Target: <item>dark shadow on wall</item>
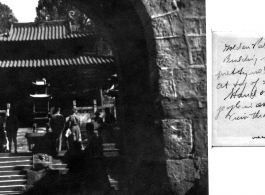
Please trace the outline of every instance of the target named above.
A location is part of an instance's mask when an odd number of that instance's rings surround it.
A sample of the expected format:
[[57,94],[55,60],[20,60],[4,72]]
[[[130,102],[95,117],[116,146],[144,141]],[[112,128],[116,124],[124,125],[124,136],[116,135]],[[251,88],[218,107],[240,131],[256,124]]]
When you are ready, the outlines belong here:
[[158,83],[158,70],[156,66],[156,47],[153,30],[150,17],[141,1],[122,1],[114,0],[110,1],[102,0],[80,0],[76,1],[67,1],[78,8],[89,16],[99,25],[101,33],[113,43],[114,53],[117,64],[119,84],[119,105],[117,105],[117,117],[119,121],[124,139],[124,153],[126,161],[126,174],[128,186],[130,194],[156,194],[160,195],[165,194],[169,194],[169,182],[167,174],[167,169],[164,150],[163,132],[160,123],[156,123],[161,119],[155,104],[155,98],[159,92]]
[[204,174],[206,175],[201,176],[200,180],[197,180],[192,188],[191,188],[187,191],[185,195],[205,195],[209,194],[208,189],[208,181],[209,177],[208,179],[208,174]]

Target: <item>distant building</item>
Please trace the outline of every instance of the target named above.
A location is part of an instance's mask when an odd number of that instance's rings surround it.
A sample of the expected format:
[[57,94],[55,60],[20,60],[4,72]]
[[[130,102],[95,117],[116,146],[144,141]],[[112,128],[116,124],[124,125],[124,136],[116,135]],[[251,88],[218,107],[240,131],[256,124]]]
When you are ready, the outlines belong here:
[[98,55],[98,45],[102,43],[102,39],[98,38],[93,29],[84,31],[80,31],[76,26],[67,21],[46,21],[39,23],[13,23],[10,28],[9,32],[0,35],[0,76],[1,80],[0,85],[0,107],[4,107],[8,100],[20,113],[20,117],[24,117],[31,111],[29,96],[33,91],[31,85],[32,81],[39,79],[44,78],[51,84],[50,89],[50,93],[54,95],[51,104],[59,103],[62,108],[72,106],[72,101],[77,99],[77,105],[86,105],[89,103],[93,104],[93,99],[100,99],[100,89],[104,88],[108,88],[112,85],[106,80],[112,75],[116,73],[114,60],[113,56],[108,56]]

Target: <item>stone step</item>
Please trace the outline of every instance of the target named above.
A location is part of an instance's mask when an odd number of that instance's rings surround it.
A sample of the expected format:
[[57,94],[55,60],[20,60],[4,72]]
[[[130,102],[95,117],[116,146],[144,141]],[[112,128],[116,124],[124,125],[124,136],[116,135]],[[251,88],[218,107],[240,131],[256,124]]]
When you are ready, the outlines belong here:
[[0,168],[3,166],[10,166],[25,165],[32,165],[32,160],[19,160],[15,161],[3,161],[1,162],[0,160]]
[[62,164],[66,163],[66,161],[62,159],[54,159],[53,157],[52,162],[52,164]]
[[101,145],[104,147],[102,148],[114,149],[118,146],[117,145],[116,143],[105,143]]
[[61,150],[63,151],[59,151],[57,154],[57,156],[65,156],[67,152],[67,150]]
[[31,161],[33,159],[32,155],[30,156],[16,156],[4,157],[0,157],[0,164],[1,162],[14,161],[23,161],[27,160]]
[[120,150],[118,149],[110,149],[104,148],[103,151],[103,155],[106,157],[115,157],[119,156]]
[[25,190],[26,185],[11,185],[7,186],[0,186],[0,194],[4,193],[2,192],[11,191],[21,191],[19,192],[23,191],[24,188]]
[[4,176],[17,175],[26,175],[27,173],[27,171],[25,170],[10,170],[8,171],[0,171],[0,176]]
[[30,128],[20,128],[19,127],[18,132],[32,132],[33,131],[32,127],[28,127]]
[[25,179],[26,179],[26,175],[3,175],[5,176],[0,176],[0,181],[12,180]]
[[0,195],[21,195],[21,191],[2,191],[1,190]]
[[13,166],[1,166],[0,169],[0,174],[1,172],[1,171],[5,171],[20,170],[27,170],[31,168],[33,166],[31,165],[17,165]]
[[60,175],[63,175],[67,174],[69,169],[67,168],[53,168],[53,170],[58,170]]
[[25,179],[18,179],[14,180],[10,180],[0,181],[0,187],[3,186],[18,185],[26,185],[27,184],[27,180]]
[[66,164],[52,164],[52,168],[55,169],[60,169],[67,168],[68,165]]
[[12,157],[17,156],[15,157],[26,156],[32,156],[32,152],[26,152],[22,153],[0,153],[0,158],[3,157]]

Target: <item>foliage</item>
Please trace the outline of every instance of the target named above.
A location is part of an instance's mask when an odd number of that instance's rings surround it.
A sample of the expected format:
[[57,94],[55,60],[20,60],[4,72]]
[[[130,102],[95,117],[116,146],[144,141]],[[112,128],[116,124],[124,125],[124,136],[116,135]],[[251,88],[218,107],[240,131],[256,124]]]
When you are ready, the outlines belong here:
[[[35,18],[35,22],[49,21],[60,20],[68,20],[68,19],[73,21],[73,24],[75,24],[79,30],[84,31],[91,31],[96,32],[96,27],[93,21],[87,17],[84,13],[80,12],[78,9],[62,0],[39,0],[38,2],[38,6],[36,7],[37,17]],[[98,55],[107,56],[113,56],[113,53],[110,46],[107,43],[102,37],[97,37],[97,39],[95,42],[94,49],[94,53]]]
[[18,21],[14,15],[12,11],[7,5],[0,3],[0,33],[4,33],[11,28],[10,27],[10,26],[12,22],[18,22]]
[[86,15],[82,13],[76,8],[73,6],[68,4],[61,0],[39,0],[38,5],[36,8],[37,16],[35,19],[36,22],[47,21],[52,20],[50,21],[59,20],[65,20],[69,19],[73,20],[76,25],[78,25],[81,30],[85,30],[86,26],[90,25],[90,21]]

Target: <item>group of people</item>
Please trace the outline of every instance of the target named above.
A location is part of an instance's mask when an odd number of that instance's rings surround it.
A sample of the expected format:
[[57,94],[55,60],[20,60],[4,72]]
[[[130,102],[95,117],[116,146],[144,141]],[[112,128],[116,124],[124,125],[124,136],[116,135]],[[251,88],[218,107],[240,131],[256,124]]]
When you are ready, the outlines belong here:
[[[67,145],[69,152],[76,152],[81,150],[82,146],[82,140],[80,126],[81,128],[81,123],[80,118],[77,113],[77,109],[73,108],[70,116],[65,119],[61,113],[60,115],[60,108],[55,108],[54,113],[51,117],[50,121],[50,125],[52,130],[52,141],[53,149],[60,151],[62,146],[62,137],[66,137],[67,141]],[[100,117],[100,112],[98,111],[94,112],[95,117],[90,122],[86,124],[87,135],[88,139],[88,146],[90,141],[93,136],[97,136],[101,138],[103,142],[107,142],[112,135],[112,127],[116,120],[113,114],[110,113],[110,109],[106,107],[105,112],[105,118],[104,116],[105,121],[103,123],[103,118]]]
[[[52,149],[60,151],[62,147],[62,138],[66,136],[67,142],[67,146],[69,151],[74,153],[81,150],[82,146],[81,129],[80,131],[81,123],[80,118],[77,114],[77,109],[73,108],[70,116],[65,119],[63,115],[60,112],[60,108],[56,107],[53,112],[50,119],[50,126],[52,130]],[[91,146],[89,150],[96,154],[96,151],[100,151],[97,148],[100,142],[108,142],[111,136],[113,131],[112,127],[116,120],[113,114],[110,113],[110,109],[106,107],[105,112],[104,123],[102,117],[101,119],[99,110],[94,113],[95,117],[90,122],[86,124],[87,138],[88,138],[87,147],[90,145]],[[19,122],[17,117],[12,111],[7,111],[5,117],[0,117],[0,152],[12,152],[12,143],[14,143],[14,152],[17,153],[17,134],[19,126]],[[95,144],[97,139],[101,140],[96,142],[98,143]]]
[[[107,142],[112,133],[112,127],[116,121],[115,117],[111,114],[109,108],[105,109],[105,113],[104,122],[99,111],[96,111],[91,121],[86,123],[87,144],[83,152],[81,152],[82,145],[82,141],[80,128],[81,124],[80,117],[79,117],[75,108],[72,109],[72,114],[64,120],[64,116],[60,114],[60,109],[56,108],[55,114],[51,116],[50,124],[51,126],[53,138],[53,142],[56,143],[56,140],[59,140],[59,144],[56,144],[60,151],[62,142],[62,137],[66,137],[67,141],[69,162],[69,174],[73,177],[73,181],[76,186],[82,185],[83,182],[87,188],[96,189],[100,189],[105,192],[109,192],[111,188],[106,170],[106,167],[103,155],[103,148],[102,143]],[[75,178],[79,178],[79,180],[74,179]]]

